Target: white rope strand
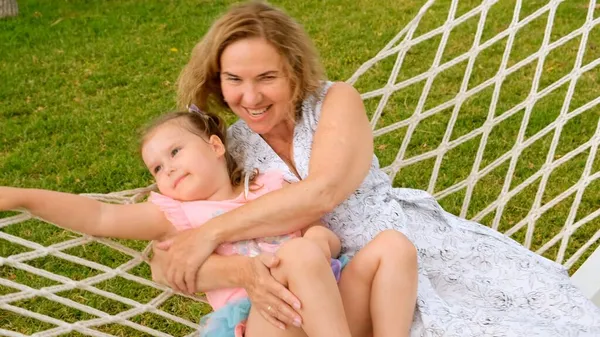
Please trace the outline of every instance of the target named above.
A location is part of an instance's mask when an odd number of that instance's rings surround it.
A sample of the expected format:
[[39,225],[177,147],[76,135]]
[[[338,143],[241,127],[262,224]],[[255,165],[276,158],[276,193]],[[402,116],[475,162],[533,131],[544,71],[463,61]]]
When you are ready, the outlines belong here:
[[[362,100],[378,100],[370,121],[375,139],[405,129],[404,137],[392,154],[393,160],[383,169],[393,180],[405,168],[427,161],[431,162],[431,173],[424,187],[438,199],[459,195],[458,214],[476,221],[491,220],[486,224],[508,236],[524,234],[523,245],[539,254],[552,255],[552,259],[568,268],[574,266],[595,247],[600,239],[600,227],[584,227],[589,237],[571,239],[584,226],[600,222],[600,204],[584,211],[581,207],[593,185],[598,186],[600,174],[597,168],[600,143],[600,116],[595,122],[596,128],[592,136],[561,152],[560,143],[570,123],[593,113],[600,106],[600,93],[582,102],[576,90],[584,77],[599,70],[600,58],[584,60],[591,43],[590,32],[600,26],[600,17],[594,18],[597,0],[588,1],[586,21],[556,40],[551,40],[553,29],[559,22],[561,0],[550,0],[527,16],[520,18],[525,1],[517,0],[508,26],[482,42],[487,23],[494,19],[493,9],[503,3],[496,0],[485,0],[457,17],[458,0],[452,0],[444,23],[417,36],[417,30],[437,1],[427,0],[415,17],[372,58],[363,63],[346,82],[356,85],[370,71],[384,62],[394,60],[393,66],[380,86],[361,93]],[[96,329],[111,323],[130,328],[152,336],[169,336],[163,332],[132,321],[133,317],[149,313],[196,330],[198,324],[161,309],[175,295],[206,303],[206,298],[173,293],[171,289],[130,272],[149,261],[150,244],[140,251],[126,246],[119,241],[80,234],[46,246],[6,231],[12,226],[37,219],[25,211],[0,219],[0,239],[21,248],[11,255],[0,258],[0,267],[47,279],[52,284],[39,289],[20,283],[17,278],[0,277],[0,286],[14,291],[0,296],[0,310],[51,324],[51,328],[38,332],[34,336],[57,336],[74,331],[91,336],[111,336]],[[571,70],[540,89],[547,56],[580,38]],[[439,145],[415,155],[410,154],[411,142],[426,119],[450,112],[447,124],[439,136]],[[92,316],[88,319],[71,323],[20,307],[20,301],[31,301],[41,297]],[[480,141],[475,147],[464,176],[441,187],[444,162],[450,152],[469,142]],[[547,18],[539,48],[515,63],[510,57],[518,42],[519,32],[541,18]],[[485,106],[479,125],[466,130],[453,139],[466,101],[490,91],[489,106]],[[565,91],[564,99],[555,113],[557,117],[530,135],[526,135],[537,103],[550,96]],[[458,67],[465,67],[456,94],[429,107],[435,79],[443,73]],[[397,82],[415,47],[432,40],[439,42],[426,70]],[[398,91],[419,86],[421,90],[414,111],[402,111],[407,118],[381,123]],[[157,293],[145,303],[102,289],[102,284],[118,277],[150,288]],[[117,251],[127,258],[120,265],[111,267],[69,253],[71,249],[86,248],[91,243],[96,243]],[[534,70],[527,96],[509,106],[502,106],[501,98],[510,77],[530,68]],[[128,307],[115,315],[59,295],[64,292],[79,290],[116,301]],[[46,270],[32,262],[37,259],[59,259],[95,271],[91,276],[76,280]],[[485,155],[495,128],[521,116],[522,120],[515,125],[514,142],[488,160]],[[451,59],[443,59],[454,28],[473,22],[478,19],[472,40],[462,42],[470,49]],[[157,187],[153,186],[105,194],[85,194],[85,196],[108,203],[129,204],[142,201]],[[525,151],[547,139],[551,139],[539,168],[525,177],[517,177],[519,162]],[[505,45],[492,74],[475,84],[471,83],[476,74],[478,57],[497,44]],[[544,215],[571,200],[565,221],[541,242],[536,233],[545,227]],[[525,190],[531,190],[532,205],[519,220],[505,224],[507,205]],[[482,180],[501,169],[506,172],[495,187],[498,195],[480,206],[476,191]],[[558,191],[550,191],[554,171],[577,160],[583,170]],[[2,327],[0,331],[1,336],[25,336]],[[574,109],[572,101],[577,101],[579,106]],[[197,336],[196,331],[187,336]]]

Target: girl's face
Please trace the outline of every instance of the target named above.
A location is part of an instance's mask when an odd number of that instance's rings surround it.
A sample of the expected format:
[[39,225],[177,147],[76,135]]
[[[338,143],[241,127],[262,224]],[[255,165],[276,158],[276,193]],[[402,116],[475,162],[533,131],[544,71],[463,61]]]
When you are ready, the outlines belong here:
[[289,80],[284,70],[285,60],[270,43],[261,38],[251,38],[237,41],[226,47],[221,56],[221,89],[225,100],[233,112],[244,121],[255,132],[262,135],[267,134],[282,124],[293,120],[293,105],[291,101],[292,94]]
[[225,184],[229,182],[224,156],[225,148],[219,137],[213,135],[207,140],[189,131],[176,121],[170,121],[156,128],[148,137],[142,148],[142,157],[145,164],[155,179],[160,192],[169,197],[180,201],[205,200],[209,199]]

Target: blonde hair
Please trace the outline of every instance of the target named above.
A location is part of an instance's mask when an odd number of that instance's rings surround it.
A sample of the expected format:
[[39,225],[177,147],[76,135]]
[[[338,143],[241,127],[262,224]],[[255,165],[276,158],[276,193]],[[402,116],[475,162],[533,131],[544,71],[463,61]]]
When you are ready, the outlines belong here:
[[[203,112],[172,112],[161,116],[146,128],[141,139],[140,150],[151,136],[154,131],[161,126],[171,122],[176,122],[190,132],[204,139],[210,138],[210,136],[215,135],[220,138],[227,150],[227,126],[225,121],[217,115],[212,113],[201,111]],[[237,163],[230,153],[226,151],[224,157],[225,157],[229,178],[233,186],[239,186],[242,182],[244,173],[243,170]],[[257,173],[255,172],[250,178],[252,182]]]
[[239,40],[250,38],[262,38],[275,47],[280,54],[286,61],[284,66],[292,89],[292,104],[297,108],[300,102],[308,96],[316,93],[325,77],[316,49],[311,40],[299,24],[281,10],[263,2],[252,1],[233,7],[218,20],[213,25],[203,38],[194,48],[189,61],[182,71],[178,80],[178,105],[182,108],[194,104],[203,110],[217,111],[222,110],[229,111],[228,105],[224,100],[220,85],[220,58],[226,47]]

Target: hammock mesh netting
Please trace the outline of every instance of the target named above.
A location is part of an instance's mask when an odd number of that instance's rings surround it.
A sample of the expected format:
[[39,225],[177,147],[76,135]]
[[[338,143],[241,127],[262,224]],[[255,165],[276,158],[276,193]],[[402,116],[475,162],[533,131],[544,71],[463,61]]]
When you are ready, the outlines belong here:
[[[553,29],[560,20],[560,1],[550,1],[525,14],[522,0],[510,6],[510,20],[499,26],[492,20],[498,11],[507,11],[498,1],[484,1],[473,8],[463,9],[456,0],[443,4],[429,0],[406,26],[376,56],[364,63],[348,81],[361,90],[373,127],[376,151],[386,171],[397,185],[423,188],[434,194],[446,209],[461,216],[479,221],[514,238],[530,249],[574,270],[597,247],[600,236],[600,210],[597,200],[600,190],[600,160],[597,153],[600,140],[599,95],[579,95],[589,80],[597,77],[600,58],[590,59],[587,53],[598,46],[600,17],[594,18],[595,0],[580,7],[588,16],[573,30],[558,33]],[[42,226],[50,232],[54,228],[23,212],[0,218],[2,252],[0,271],[0,335],[23,336],[15,327],[20,324],[30,325],[35,336],[82,335],[96,336],[133,335],[170,336],[161,329],[166,326],[180,335],[195,335],[199,317],[210,310],[203,298],[187,298],[150,281],[147,261],[150,248],[146,243],[93,238],[68,232],[53,242],[32,242],[23,235],[13,235],[10,229],[19,226]],[[131,203],[141,201],[151,188],[105,194],[87,194],[93,198],[114,203]],[[421,33],[419,24],[425,17],[444,18],[436,28]],[[540,27],[540,33],[536,41],[520,41],[521,33],[532,26]],[[573,61],[558,76],[552,69],[556,56]],[[532,50],[523,59],[514,60],[514,50],[525,45]],[[521,84],[520,92],[505,99],[508,83]],[[431,43],[437,44],[436,53],[421,53],[418,48]],[[118,252],[118,259],[102,260],[104,251]],[[554,110],[545,108],[549,97],[559,101]],[[406,65],[415,57],[419,59],[420,71]]]

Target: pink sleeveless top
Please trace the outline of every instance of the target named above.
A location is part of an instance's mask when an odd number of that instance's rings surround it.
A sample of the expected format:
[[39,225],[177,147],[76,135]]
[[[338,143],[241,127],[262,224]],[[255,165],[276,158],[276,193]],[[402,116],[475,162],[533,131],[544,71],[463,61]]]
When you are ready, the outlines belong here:
[[[234,199],[219,201],[209,201],[205,200],[181,202],[155,192],[151,192],[149,201],[158,206],[177,230],[185,230],[197,227],[214,217],[234,209],[271,191],[279,189],[283,186],[283,174],[279,171],[271,170],[257,176],[251,188],[248,189],[247,197],[242,193]],[[274,253],[282,243],[292,238],[301,236],[300,231],[285,235],[260,238],[229,243],[225,243],[219,246],[215,252],[220,255],[227,256],[234,255],[255,256],[263,252]],[[231,301],[247,297],[246,291],[240,287],[214,290],[206,293],[209,304],[216,310]]]

